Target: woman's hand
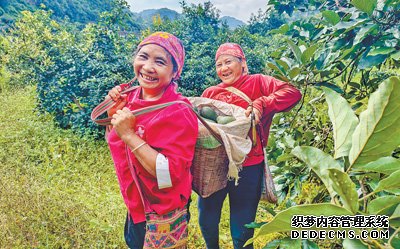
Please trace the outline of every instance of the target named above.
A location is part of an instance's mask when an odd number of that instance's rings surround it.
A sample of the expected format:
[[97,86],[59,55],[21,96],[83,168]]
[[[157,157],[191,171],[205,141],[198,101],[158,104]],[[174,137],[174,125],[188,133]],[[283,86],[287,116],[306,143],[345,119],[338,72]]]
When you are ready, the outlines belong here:
[[127,95],[125,94],[121,94],[122,89],[121,88],[120,86],[116,86],[109,91],[107,97],[106,95],[106,99],[110,99],[110,98],[115,102],[116,102],[114,106],[109,110],[106,112],[108,112],[108,116],[112,116],[118,111],[116,110],[120,110],[126,105],[127,101]]
[[121,110],[117,110],[115,114],[112,117],[111,123],[114,127],[115,130],[117,134],[121,139],[125,141],[125,140],[129,139],[130,136],[135,135],[135,131],[134,129],[136,125],[136,118],[127,107],[125,107]]
[[260,122],[261,118],[261,112],[257,109],[251,106],[250,106],[246,109],[245,113],[246,117],[250,117],[248,116],[252,113],[250,112],[253,111],[255,115],[254,114],[255,118],[255,124],[258,124]]

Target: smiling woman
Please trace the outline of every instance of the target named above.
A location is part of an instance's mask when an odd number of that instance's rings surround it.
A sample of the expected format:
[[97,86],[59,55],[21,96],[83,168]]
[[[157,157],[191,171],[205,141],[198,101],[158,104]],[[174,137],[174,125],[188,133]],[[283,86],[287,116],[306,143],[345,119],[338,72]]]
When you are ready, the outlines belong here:
[[135,57],[134,64],[134,71],[136,76],[139,83],[143,89],[142,94],[143,99],[147,100],[158,99],[162,95],[168,84],[170,84],[170,80],[176,74],[176,70],[174,70],[172,59],[168,52],[163,48],[157,45],[150,44],[140,49]]
[[[162,109],[155,110],[139,116],[134,116],[131,111],[177,101],[184,102],[190,105],[188,100],[176,91],[177,85],[174,80],[179,79],[183,66],[185,53],[181,41],[171,34],[164,32],[156,32],[143,40],[139,45],[133,61],[133,66],[139,87],[126,94],[121,93],[128,85],[117,86],[110,90],[106,98],[114,100],[115,105],[108,113],[112,118],[108,133],[106,136],[114,163],[122,195],[128,210],[125,228],[125,238],[127,245],[131,248],[183,248],[187,242],[188,203],[190,198],[192,178],[190,172],[198,131],[197,118],[189,107],[176,103]],[[171,227],[171,232],[161,228],[166,226]]]
[[[202,97],[223,101],[243,108],[246,116],[251,116],[253,120],[249,135],[252,139],[253,147],[247,155],[240,172],[238,184],[234,181],[229,181],[226,187],[205,198],[199,197],[198,201],[199,217],[199,224],[208,248],[219,248],[219,225],[223,203],[227,195],[229,195],[230,221],[230,226],[233,243],[235,249],[243,248],[244,243],[253,236],[253,230],[244,226],[254,221],[262,190],[262,183],[265,179],[266,172],[263,148],[267,142],[271,122],[275,113],[291,110],[301,98],[300,92],[290,84],[266,75],[259,74],[249,75],[245,54],[240,45],[235,43],[224,43],[216,50],[215,63],[217,74],[222,82],[216,86],[209,87],[203,92]],[[249,245],[244,248],[252,249],[254,245]]]

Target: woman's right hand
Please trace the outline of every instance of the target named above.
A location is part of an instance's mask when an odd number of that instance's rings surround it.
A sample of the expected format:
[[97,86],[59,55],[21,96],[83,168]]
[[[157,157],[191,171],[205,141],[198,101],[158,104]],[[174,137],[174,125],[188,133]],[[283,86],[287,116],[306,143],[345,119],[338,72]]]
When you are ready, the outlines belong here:
[[127,94],[121,94],[122,89],[120,86],[116,86],[109,91],[108,94],[105,99],[109,99],[111,98],[115,103],[115,104],[112,108],[107,111],[108,115],[108,116],[112,116],[118,111],[116,110],[120,110],[126,105],[127,101]]

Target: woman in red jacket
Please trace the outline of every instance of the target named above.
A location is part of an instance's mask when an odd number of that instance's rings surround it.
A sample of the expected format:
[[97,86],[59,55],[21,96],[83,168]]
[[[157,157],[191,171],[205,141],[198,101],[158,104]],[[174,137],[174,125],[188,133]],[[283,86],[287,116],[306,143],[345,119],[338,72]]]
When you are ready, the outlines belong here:
[[[174,81],[180,77],[184,61],[184,49],[180,40],[171,34],[163,32],[156,32],[143,40],[139,45],[133,61],[133,68],[139,84],[138,88],[126,94],[120,94],[125,85],[115,87],[109,92],[107,97],[117,102],[114,108],[109,111],[109,115],[113,118],[111,122],[112,126],[107,138],[123,198],[128,210],[127,220],[125,226],[125,238],[127,245],[131,248],[143,248],[146,222],[145,213],[150,211],[162,215],[175,210],[187,210],[187,206],[191,193],[192,178],[190,172],[190,168],[193,157],[198,130],[197,118],[187,106],[180,104],[176,104],[135,117],[130,111],[172,101],[183,101],[190,105],[189,101],[176,91],[177,85]],[[161,239],[157,243],[170,243]],[[137,175],[136,179],[132,177],[132,172]],[[181,232],[187,235],[187,228]]]
[[[222,82],[205,90],[201,97],[212,98],[245,108],[248,117],[253,109],[255,116],[255,121],[258,125],[256,141],[253,141],[253,147],[247,156],[242,169],[239,173],[239,181],[237,186],[234,181],[229,181],[227,187],[206,198],[199,197],[198,205],[199,213],[199,224],[208,249],[214,249],[219,248],[219,224],[222,206],[225,198],[229,193],[231,235],[235,249],[242,248],[245,242],[253,236],[253,229],[248,229],[244,225],[254,221],[261,193],[264,160],[263,145],[266,145],[273,116],[276,112],[288,111],[296,105],[301,98],[301,93],[292,85],[269,76],[259,74],[249,75],[245,56],[241,47],[234,43],[224,43],[218,49],[215,57],[217,74]],[[228,86],[234,87],[244,93],[252,102],[252,106],[240,96],[227,90]],[[254,248],[250,244],[247,248]]]

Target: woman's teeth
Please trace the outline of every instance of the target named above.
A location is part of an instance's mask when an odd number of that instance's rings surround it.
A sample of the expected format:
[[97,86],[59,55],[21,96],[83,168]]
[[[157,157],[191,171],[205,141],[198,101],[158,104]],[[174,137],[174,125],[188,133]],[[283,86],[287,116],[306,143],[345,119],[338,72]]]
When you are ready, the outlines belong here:
[[144,78],[146,80],[150,81],[154,81],[157,79],[149,76],[147,76],[142,74],[142,78]]

